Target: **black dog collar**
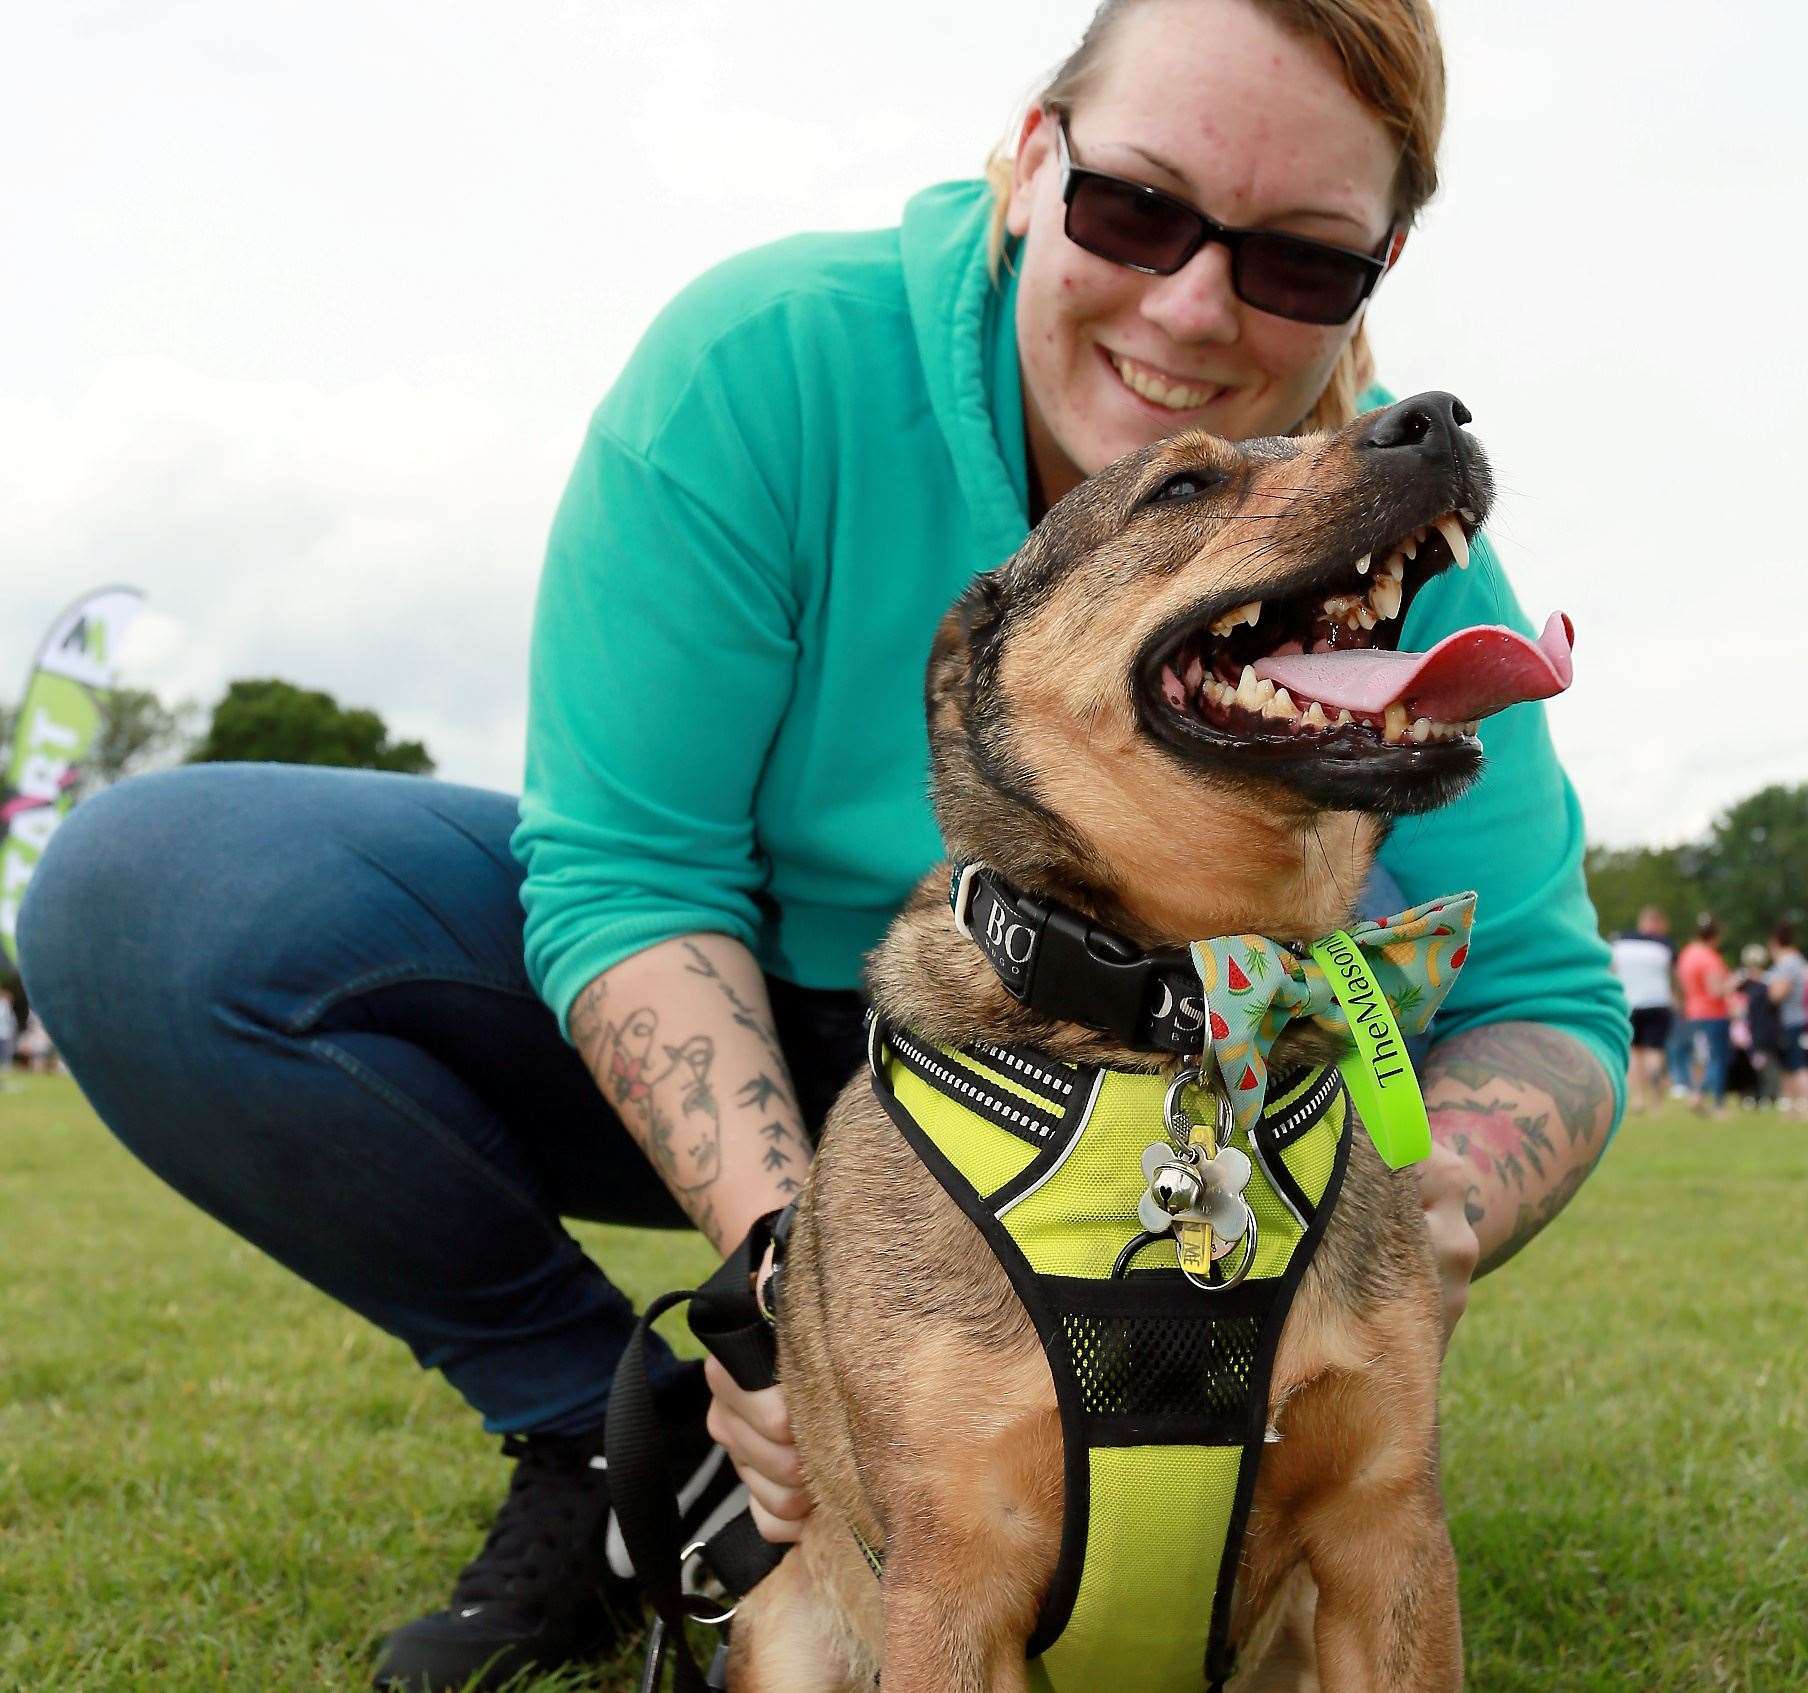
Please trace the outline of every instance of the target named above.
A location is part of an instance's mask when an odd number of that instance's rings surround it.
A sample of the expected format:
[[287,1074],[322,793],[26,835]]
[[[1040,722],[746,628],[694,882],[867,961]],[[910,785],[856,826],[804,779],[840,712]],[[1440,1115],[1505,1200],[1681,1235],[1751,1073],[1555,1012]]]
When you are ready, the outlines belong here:
[[1188,952],[1177,948],[1148,952],[1063,905],[1017,890],[982,863],[954,864],[949,900],[956,926],[980,949],[1014,999],[1050,1017],[1087,1025],[1137,1048],[1187,1054],[1198,1053],[1206,1042],[1205,1007],[1199,977]]

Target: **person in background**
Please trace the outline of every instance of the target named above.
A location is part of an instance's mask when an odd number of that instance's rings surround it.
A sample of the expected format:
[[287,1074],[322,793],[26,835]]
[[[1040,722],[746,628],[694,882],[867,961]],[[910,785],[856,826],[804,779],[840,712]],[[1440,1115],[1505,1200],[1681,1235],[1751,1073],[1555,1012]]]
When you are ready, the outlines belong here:
[[1750,1102],[1762,1107],[1775,1106],[1779,1097],[1781,1023],[1767,978],[1771,957],[1763,943],[1746,944],[1741,953],[1741,968],[1736,979],[1735,1045],[1741,1040],[1750,1063],[1752,1090]]
[[1778,1018],[1776,1050],[1784,1108],[1797,1111],[1808,1110],[1808,1049],[1804,1049],[1804,1036],[1808,1031],[1808,960],[1794,943],[1792,924],[1781,920],[1774,925],[1770,935],[1771,965],[1765,982]]
[[1635,1111],[1658,1108],[1664,1101],[1665,1054],[1674,1023],[1672,976],[1675,959],[1667,915],[1658,907],[1650,904],[1639,911],[1634,932],[1617,937],[1612,944],[1612,968],[1626,992],[1633,1025],[1628,1077],[1628,1109]]
[[1692,1045],[1701,1049],[1701,1073],[1697,1081],[1691,1064],[1692,1106],[1698,1115],[1724,1116],[1727,1072],[1731,1054],[1731,1008],[1728,997],[1734,981],[1718,948],[1720,929],[1716,918],[1705,912],[1698,919],[1695,936],[1682,950],[1675,967],[1684,1017]]
[[19,1028],[16,1012],[10,994],[0,990],[0,1088],[7,1087],[14,1060],[14,1054]]

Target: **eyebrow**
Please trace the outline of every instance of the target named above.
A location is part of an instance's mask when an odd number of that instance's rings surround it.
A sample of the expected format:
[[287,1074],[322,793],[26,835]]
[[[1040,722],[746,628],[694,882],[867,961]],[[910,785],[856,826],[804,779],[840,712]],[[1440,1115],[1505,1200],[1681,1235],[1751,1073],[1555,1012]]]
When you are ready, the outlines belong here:
[[[1367,225],[1350,213],[1310,206],[1294,208],[1274,215],[1264,222],[1277,223],[1296,218],[1313,218],[1341,223],[1367,238]],[[1120,142],[1113,144],[1138,155],[1173,182],[1181,186],[1190,197],[1196,193],[1185,175],[1161,156],[1133,142]]]

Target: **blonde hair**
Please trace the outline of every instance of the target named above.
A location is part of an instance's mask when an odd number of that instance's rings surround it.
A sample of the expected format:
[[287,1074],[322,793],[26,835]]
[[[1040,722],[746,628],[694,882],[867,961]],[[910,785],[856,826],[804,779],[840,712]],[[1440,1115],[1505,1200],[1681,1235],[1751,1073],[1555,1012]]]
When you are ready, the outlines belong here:
[[[1445,117],[1445,75],[1441,45],[1428,0],[1248,0],[1284,30],[1326,42],[1338,56],[1350,91],[1379,118],[1400,148],[1392,195],[1395,225],[1404,231],[1438,189],[1437,152]],[[1141,0],[1102,0],[1080,42],[1032,102],[1045,108],[1074,109],[1098,79],[1108,40],[1118,20]],[[1374,365],[1364,326],[1359,325],[1341,354],[1316,405],[1299,427],[1301,433],[1339,428],[1358,415],[1358,397],[1374,378]],[[988,236],[988,258],[995,279],[1004,258],[1006,212],[1013,182],[1014,156],[1003,144],[988,159],[985,172],[994,200]]]

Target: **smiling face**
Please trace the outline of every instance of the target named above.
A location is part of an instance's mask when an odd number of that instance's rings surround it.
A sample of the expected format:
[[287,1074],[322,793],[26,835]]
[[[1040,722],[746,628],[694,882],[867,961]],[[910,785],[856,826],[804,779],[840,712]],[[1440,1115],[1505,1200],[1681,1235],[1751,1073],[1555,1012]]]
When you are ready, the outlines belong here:
[[[1361,316],[1334,327],[1294,322],[1246,305],[1233,293],[1228,249],[1209,244],[1172,277],[1148,276],[1089,254],[1066,238],[1053,120],[1036,110],[1026,119],[1007,216],[1008,231],[1022,237],[1017,322],[1031,460],[1048,503],[1124,454],[1184,429],[1201,428],[1230,439],[1286,434],[1310,413]],[[1373,253],[1389,232],[1398,148],[1376,115],[1352,94],[1327,43],[1284,31],[1245,0],[1151,0],[1126,12],[1113,31],[1097,78],[1068,119],[1075,162],[1175,194],[1227,226],[1268,228]]]

